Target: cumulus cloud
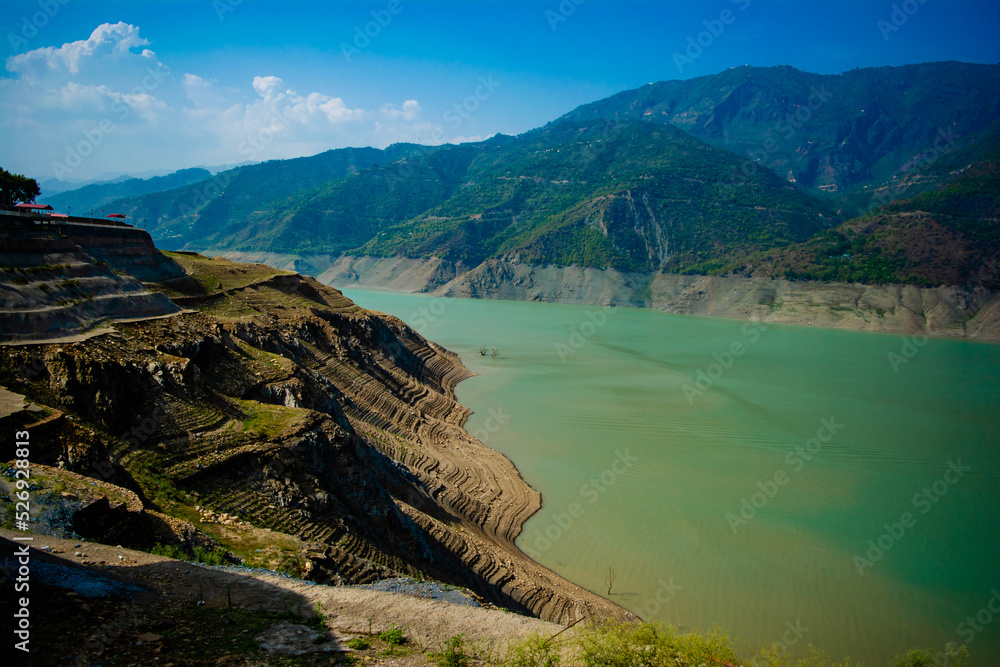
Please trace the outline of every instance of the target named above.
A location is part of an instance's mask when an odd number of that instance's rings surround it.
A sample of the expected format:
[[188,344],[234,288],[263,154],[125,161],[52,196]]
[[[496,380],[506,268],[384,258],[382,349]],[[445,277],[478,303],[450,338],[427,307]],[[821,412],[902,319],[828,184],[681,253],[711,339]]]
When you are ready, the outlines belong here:
[[151,65],[159,65],[156,54],[149,49],[135,50],[140,47],[150,45],[148,41],[140,36],[138,27],[122,22],[115,24],[102,24],[93,31],[88,39],[67,43],[59,47],[44,47],[10,57],[6,63],[6,70],[15,74],[26,84],[35,85],[53,81],[64,80],[72,74],[73,80],[85,82],[96,78],[113,85],[112,79],[134,74]]
[[234,85],[222,85],[207,72],[175,74],[159,59],[138,27],[121,22],[98,25],[88,38],[11,56],[5,62],[9,77],[0,79],[0,110],[7,121],[0,131],[0,162],[39,178],[93,178],[104,172],[136,172],[311,155],[337,146],[384,146],[397,141],[428,141],[443,134],[441,125],[423,118],[419,101],[387,102],[374,109],[362,109],[331,93],[318,91],[299,94],[276,74],[264,73]]

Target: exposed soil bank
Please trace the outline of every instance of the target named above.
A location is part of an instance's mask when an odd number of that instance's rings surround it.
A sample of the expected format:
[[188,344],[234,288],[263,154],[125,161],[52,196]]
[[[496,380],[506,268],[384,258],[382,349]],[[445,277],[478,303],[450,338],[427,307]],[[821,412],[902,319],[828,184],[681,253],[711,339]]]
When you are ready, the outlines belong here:
[[360,287],[424,293],[449,297],[482,298],[656,308],[665,312],[745,319],[757,319],[769,322],[888,333],[964,337],[1000,342],[1000,294],[980,288],[970,289],[952,286],[929,288],[905,285],[875,285],[789,281],[785,279],[633,273],[577,267],[535,266],[491,259],[471,269],[439,259],[310,256],[303,258],[265,253],[227,253],[225,257],[239,261],[262,261],[278,268],[301,267],[302,261],[317,269],[319,281],[337,287]]

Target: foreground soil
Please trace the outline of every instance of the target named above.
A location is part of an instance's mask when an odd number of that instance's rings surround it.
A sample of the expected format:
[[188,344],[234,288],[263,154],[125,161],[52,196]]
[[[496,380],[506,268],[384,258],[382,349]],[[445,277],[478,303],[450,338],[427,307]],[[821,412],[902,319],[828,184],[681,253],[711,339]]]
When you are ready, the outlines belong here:
[[[28,665],[55,665],[301,665],[351,663],[412,665],[435,664],[434,657],[449,639],[462,634],[469,651],[484,658],[499,654],[507,643],[534,634],[553,636],[562,626],[496,609],[466,606],[409,595],[338,586],[326,586],[270,573],[209,567],[109,545],[36,535],[31,543],[30,609],[33,623]],[[5,557],[14,552],[13,538],[31,534],[0,529]],[[286,643],[285,651],[276,648],[275,633]],[[348,644],[369,647],[359,651]]]

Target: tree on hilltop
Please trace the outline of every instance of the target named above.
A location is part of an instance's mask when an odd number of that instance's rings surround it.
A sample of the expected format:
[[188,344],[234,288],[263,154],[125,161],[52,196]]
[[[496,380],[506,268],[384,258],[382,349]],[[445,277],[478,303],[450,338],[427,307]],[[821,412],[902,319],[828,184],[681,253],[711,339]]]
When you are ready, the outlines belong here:
[[12,173],[0,167],[0,206],[12,207],[19,203],[33,203],[40,194],[40,189],[38,183],[35,179]]

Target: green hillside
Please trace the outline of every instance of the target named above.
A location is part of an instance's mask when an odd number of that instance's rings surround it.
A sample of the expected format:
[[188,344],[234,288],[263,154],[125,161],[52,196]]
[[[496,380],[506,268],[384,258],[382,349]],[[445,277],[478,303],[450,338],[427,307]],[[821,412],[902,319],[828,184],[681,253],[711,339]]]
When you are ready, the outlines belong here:
[[[731,270],[827,280],[904,281],[925,284],[962,281],[992,252],[989,217],[970,218],[956,202],[964,196],[944,187],[958,177],[982,178],[967,167],[992,156],[1000,130],[1000,66],[948,62],[855,70],[838,75],[815,75],[788,67],[734,68],[713,76],[652,84],[585,105],[546,126],[515,137],[499,135],[485,142],[428,147],[400,143],[386,148],[337,149],[312,157],[243,166],[183,187],[118,201],[114,204],[169,249],[440,258],[469,269],[492,257],[532,264],[576,265],[634,271],[717,273]],[[932,191],[941,199],[936,209],[925,199],[912,200],[928,210],[879,209],[886,203]]]
[[[916,156],[935,159],[988,135],[1000,114],[1000,66],[950,62],[861,69],[834,75],[819,75],[784,66],[765,68],[739,66],[711,76],[654,83],[576,108],[555,122],[570,120],[639,120],[659,124],[669,123],[701,139],[754,160],[815,193],[831,195],[846,216],[855,214],[851,191],[902,177],[923,166]],[[914,196],[922,187],[905,190],[900,196]],[[912,185],[930,188],[940,182],[918,183]]]
[[732,270],[797,279],[873,283],[904,283],[922,285],[957,285],[1000,289],[1000,150],[989,158],[970,166],[948,185],[909,200],[896,202],[873,214],[857,218],[822,233],[808,242],[750,256],[721,267],[724,271]]
[[116,208],[151,233],[158,244],[169,249],[179,249],[192,242],[199,247],[206,247],[203,240],[225,229],[238,229],[243,227],[252,214],[298,192],[342,179],[375,165],[391,162],[421,151],[422,147],[412,144],[395,144],[383,150],[371,148],[348,148],[332,150],[313,156],[288,160],[274,160],[221,172],[214,177],[178,188],[117,201]]
[[733,178],[741,159],[727,152],[715,149],[671,127],[632,122],[618,125],[599,122],[565,123],[529,133],[515,140],[482,147],[469,168],[466,181],[458,192],[442,204],[414,218],[389,227],[358,250],[362,255],[439,257],[473,266],[490,257],[513,256],[532,264],[578,265],[639,271],[680,268],[731,254],[804,239],[832,224],[832,213],[823,205],[763,169],[748,179]]

